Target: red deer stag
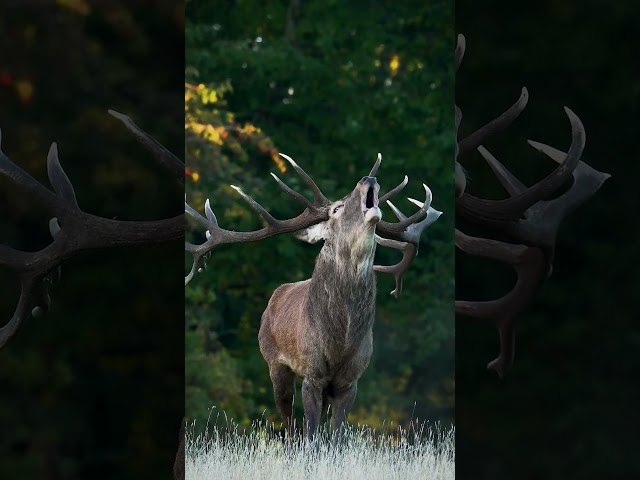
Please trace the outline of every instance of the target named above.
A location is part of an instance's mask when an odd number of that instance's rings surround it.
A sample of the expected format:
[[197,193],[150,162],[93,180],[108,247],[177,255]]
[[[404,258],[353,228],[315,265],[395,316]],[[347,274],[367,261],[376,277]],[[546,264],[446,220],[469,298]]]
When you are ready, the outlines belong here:
[[[500,354],[486,368],[495,370],[501,378],[512,365],[514,357],[515,338],[514,321],[530,304],[545,280],[551,273],[557,233],[562,220],[594,194],[610,176],[594,169],[580,160],[585,144],[585,130],[580,120],[569,108],[564,107],[572,129],[571,145],[566,153],[541,143],[529,141],[530,145],[559,164],[554,171],[531,187],[525,186],[482,146],[489,138],[511,125],[524,109],[528,100],[528,92],[524,87],[518,101],[502,114],[463,139],[457,141],[456,154],[456,217],[482,228],[490,235],[498,236],[506,241],[468,236],[457,229],[455,233],[456,246],[466,253],[506,263],[512,266],[518,275],[512,290],[499,299],[490,301],[456,301],[456,314],[494,321],[498,331],[500,343]],[[458,158],[477,148],[511,198],[501,200],[489,200],[476,197],[466,191],[466,178]],[[455,54],[456,72],[462,61],[466,45],[464,36],[459,34]],[[462,111],[455,106],[456,137],[462,118]],[[572,184],[568,190],[556,198],[550,197],[572,179]]]
[[[293,219],[276,220],[261,206],[238,188],[234,187],[265,221],[267,226],[255,232],[235,232],[220,228],[207,200],[205,207],[206,219],[185,203],[185,210],[207,229],[207,241],[201,245],[187,244],[187,251],[194,256],[194,265],[185,282],[189,282],[195,273],[204,267],[204,256],[214,247],[221,244],[254,241],[281,233],[294,232],[297,238],[312,243],[323,240],[324,244],[318,256],[312,277],[304,281],[280,286],[273,294],[263,315],[259,335],[260,350],[267,363],[274,390],[275,402],[287,432],[293,429],[293,402],[296,375],[303,378],[302,397],[305,418],[304,429],[307,440],[312,440],[327,406],[332,405],[331,425],[335,442],[356,395],[358,380],[368,365],[372,352],[372,329],[375,317],[376,271],[394,274],[396,282],[395,297],[401,293],[402,276],[416,255],[420,234],[442,214],[431,207],[431,192],[425,184],[426,199],[424,203],[409,199],[421,208],[407,219],[390,201],[408,182],[407,176],[397,187],[378,199],[379,187],[375,176],[381,161],[380,154],[370,174],[362,178],[350,194],[334,203],[325,197],[310,177],[288,156],[282,154],[313,192],[313,203],[291,189],[272,174],[280,187],[306,207],[303,213]],[[403,259],[394,266],[373,266],[376,243],[403,251]],[[398,218],[398,223],[383,222],[379,202],[387,201]],[[385,239],[376,235],[375,230],[395,236],[400,240]]]
[[[49,190],[8,158],[0,148],[0,174],[6,177],[27,193],[52,216],[48,225],[54,241],[41,250],[33,252],[20,251],[5,245],[0,245],[0,266],[8,269],[16,274],[21,284],[20,296],[12,318],[0,330],[0,348],[6,345],[29,316],[38,317],[44,315],[50,306],[49,287],[60,278],[61,264],[82,252],[105,248],[160,243],[184,238],[184,214],[171,218],[154,221],[123,221],[99,217],[85,212],[79,206],[73,186],[59,162],[57,145],[53,143],[48,153],[47,167],[49,179],[54,191]],[[179,185],[184,185],[184,163],[142,130],[127,116],[111,110],[108,112],[121,121],[177,181]],[[184,478],[184,424],[180,431],[178,453],[176,457],[174,469],[176,480]]]

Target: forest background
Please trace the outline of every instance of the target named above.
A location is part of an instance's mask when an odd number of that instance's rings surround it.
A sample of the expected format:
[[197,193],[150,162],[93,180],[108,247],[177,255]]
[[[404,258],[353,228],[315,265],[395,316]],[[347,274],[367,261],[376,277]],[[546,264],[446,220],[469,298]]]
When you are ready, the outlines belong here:
[[[405,214],[416,210],[404,197],[423,198],[422,182],[428,184],[434,195],[433,207],[445,213],[424,233],[419,255],[405,276],[403,293],[397,300],[390,295],[394,280],[378,274],[377,320],[374,329],[374,353],[369,367],[361,379],[350,421],[377,427],[390,422],[406,424],[413,418],[451,424],[454,419],[454,326],[453,167],[454,144],[453,131],[453,3],[448,1],[420,2],[287,2],[270,0],[263,2],[186,2],[185,129],[188,203],[202,213],[207,197],[223,228],[247,231],[261,228],[261,220],[229,185],[238,185],[279,219],[299,215],[301,206],[282,192],[268,173],[273,172],[296,190],[309,193],[277,153],[287,153],[308,172],[327,196],[336,200],[352,190],[357,181],[370,170],[379,151],[383,160],[377,177],[383,192],[392,189],[408,174],[410,183],[395,203]],[[264,417],[278,421],[267,367],[259,352],[257,338],[261,315],[272,292],[280,284],[309,278],[320,245],[309,246],[287,234],[255,243],[227,246],[213,252],[207,271],[190,282],[185,291],[186,413],[201,429],[211,413],[215,419],[222,411],[242,426]],[[384,264],[396,263],[400,253],[378,248],[375,261]],[[194,223],[186,239],[199,243],[205,239]],[[389,207],[382,207],[385,218],[394,219]]]

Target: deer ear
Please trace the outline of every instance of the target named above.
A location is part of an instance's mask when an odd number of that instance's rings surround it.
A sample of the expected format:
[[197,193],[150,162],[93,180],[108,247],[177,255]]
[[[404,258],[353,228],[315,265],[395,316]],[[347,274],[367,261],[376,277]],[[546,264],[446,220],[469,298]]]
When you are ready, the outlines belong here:
[[308,243],[313,244],[319,241],[327,238],[328,234],[328,229],[327,222],[322,222],[307,228],[298,231],[293,235],[298,239],[304,241]]

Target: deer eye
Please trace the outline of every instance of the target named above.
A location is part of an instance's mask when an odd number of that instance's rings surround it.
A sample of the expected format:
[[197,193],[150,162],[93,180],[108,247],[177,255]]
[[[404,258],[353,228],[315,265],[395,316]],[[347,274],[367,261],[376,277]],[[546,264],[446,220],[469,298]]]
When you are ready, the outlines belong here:
[[339,209],[343,207],[343,205],[340,205],[336,206],[333,210],[333,212],[334,214],[338,212]]

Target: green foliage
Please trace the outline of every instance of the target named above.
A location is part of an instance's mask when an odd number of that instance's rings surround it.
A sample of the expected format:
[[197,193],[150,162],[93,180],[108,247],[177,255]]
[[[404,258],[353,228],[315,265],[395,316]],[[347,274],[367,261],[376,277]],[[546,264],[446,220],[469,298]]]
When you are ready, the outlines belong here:
[[[298,10],[279,1],[236,2],[233,8],[218,9],[214,3],[192,2],[187,5],[185,90],[186,124],[187,199],[201,213],[208,197],[223,229],[252,230],[262,226],[259,216],[227,185],[238,185],[279,219],[299,215],[301,206],[282,192],[268,174],[274,170],[290,187],[309,195],[306,185],[277,157],[280,151],[292,156],[312,177],[329,198],[341,198],[370,169],[379,151],[384,157],[378,176],[383,192],[395,187],[406,173],[411,180],[402,195],[421,199],[425,181],[434,193],[434,206],[445,214],[424,233],[419,255],[405,277],[403,295],[397,300],[390,296],[394,279],[379,276],[378,317],[374,332],[374,357],[359,385],[358,398],[350,420],[380,426],[385,419],[406,422],[412,416],[453,421],[453,260],[453,80],[453,19],[451,2],[351,2],[328,7],[326,2],[304,2]],[[253,243],[224,247],[213,252],[207,272],[196,277],[186,289],[186,314],[188,373],[187,416],[199,419],[211,406],[223,407],[228,415],[246,426],[265,412],[270,419],[277,419],[267,367],[258,350],[257,337],[261,315],[273,290],[280,284],[309,278],[319,246],[308,246],[288,235]],[[399,259],[398,252],[378,249],[377,264],[392,264]],[[205,237],[192,222],[188,240],[201,243]],[[401,197],[394,203],[406,213],[416,208]],[[383,207],[384,218],[393,218],[392,211]],[[194,373],[205,366],[217,372]]]

